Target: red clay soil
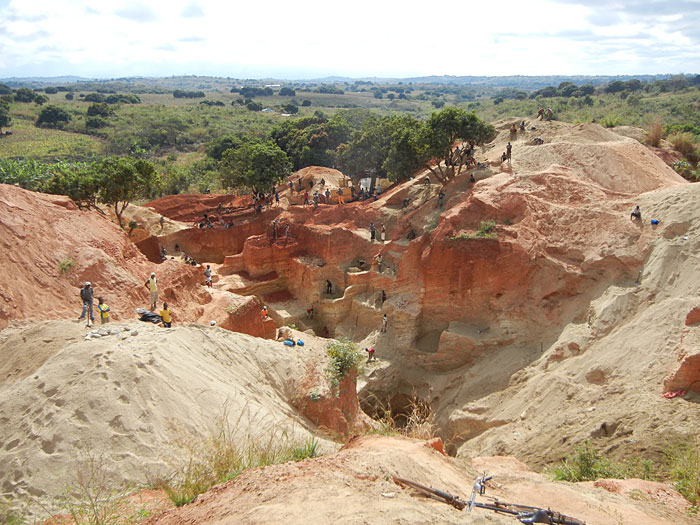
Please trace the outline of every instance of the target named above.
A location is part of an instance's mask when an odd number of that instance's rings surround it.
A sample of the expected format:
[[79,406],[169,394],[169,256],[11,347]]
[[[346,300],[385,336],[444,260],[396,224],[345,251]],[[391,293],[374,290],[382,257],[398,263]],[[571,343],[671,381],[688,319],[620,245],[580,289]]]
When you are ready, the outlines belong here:
[[210,215],[218,215],[218,205],[221,204],[223,208],[229,207],[234,208],[232,215],[224,213],[224,217],[234,216],[243,212],[252,212],[252,196],[242,196],[211,194],[189,194],[185,195],[169,195],[149,202],[144,206],[152,208],[158,213],[174,220],[190,222],[196,217],[201,218],[205,212]]
[[136,307],[149,307],[149,298],[144,283],[152,270],[156,272],[160,289],[159,301],[169,301],[177,322],[196,319],[196,307],[202,301],[199,288],[193,285],[199,278],[200,270],[170,260],[158,265],[149,262],[119,226],[97,211],[80,211],[68,197],[34,193],[9,185],[0,185],[0,265],[3,269],[3,285],[0,291],[0,329],[6,327],[10,320],[78,318],[83,306],[78,293],[84,281],[90,281],[94,290],[96,306],[98,296],[103,296],[111,309],[111,319],[116,320],[134,318]]

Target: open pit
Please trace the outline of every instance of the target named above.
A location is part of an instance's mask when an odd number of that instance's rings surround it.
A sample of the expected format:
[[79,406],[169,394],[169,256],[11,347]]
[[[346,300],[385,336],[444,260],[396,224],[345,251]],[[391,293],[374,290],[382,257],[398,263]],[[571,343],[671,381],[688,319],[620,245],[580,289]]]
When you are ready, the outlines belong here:
[[[515,141],[512,166],[495,160],[509,137],[505,123],[495,141],[481,149],[485,167],[474,170],[476,184],[469,184],[467,173],[445,185],[445,210],[437,208],[438,184],[423,185],[427,172],[385,191],[378,200],[339,205],[301,206],[298,194],[283,186],[282,206],[240,219],[243,236],[238,232],[185,229],[157,239],[170,250],[175,245],[216,265],[215,290],[251,297],[266,305],[277,327],[290,325],[318,336],[347,337],[363,347],[375,346],[380,361],[366,366],[358,392],[363,408],[373,415],[386,408],[403,418],[412,398],[430,406],[450,453],[521,453],[536,466],[555,461],[585,437],[599,438],[581,426],[600,427],[601,407],[610,412],[609,421],[627,420],[626,440],[645,446],[651,438],[630,439],[642,429],[661,434],[641,404],[624,414],[613,406],[637,392],[623,385],[647,380],[648,371],[618,363],[599,370],[593,364],[609,355],[629,354],[629,343],[610,343],[623,328],[632,334],[641,316],[666,283],[639,276],[655,272],[648,263],[680,238],[686,251],[695,240],[682,238],[697,222],[697,216],[679,221],[695,192],[659,158],[635,140],[594,125],[572,125],[544,122],[537,131],[547,143],[531,147],[526,137]],[[578,428],[554,447],[503,439],[503,435],[534,434],[547,421]],[[633,358],[637,365],[644,363],[658,375],[668,376],[674,356],[684,352],[668,333],[669,353],[659,357],[651,347]],[[317,168],[292,175],[306,186],[323,178],[334,189],[347,183],[339,172]],[[661,228],[629,220],[629,210],[637,203],[661,221]],[[148,204],[159,214],[189,207],[187,196],[181,196],[182,206],[174,207],[174,197]],[[493,238],[478,238],[474,234],[483,220],[494,220],[498,228]],[[369,222],[387,228],[386,242],[370,241]],[[208,209],[197,196],[197,210],[215,214],[220,197],[212,198]],[[667,385],[695,384],[681,372],[666,381]],[[687,311],[695,302],[689,289],[679,301]],[[691,424],[680,422],[684,410],[678,410],[680,432],[691,431]],[[663,379],[655,376],[652,391],[663,391]],[[693,355],[684,360],[684,370],[694,370]],[[557,395],[548,398],[542,393],[559,384]],[[405,238],[411,228],[419,234],[415,240]],[[571,389],[580,373],[583,387]],[[613,451],[615,439],[600,442]],[[383,315],[389,319],[386,332],[381,331]],[[408,209],[402,209],[403,197],[410,198]],[[279,221],[275,234],[271,221]]]
[[[130,237],[96,212],[80,211],[66,198],[33,194],[5,186],[0,209],[3,249],[0,260],[9,275],[0,310],[0,327],[18,319],[67,319],[76,308],[79,283],[89,279],[108,299],[117,322],[131,322],[134,309],[147,301],[143,280],[155,270],[178,326],[188,321],[187,343],[148,331],[149,352],[135,346],[122,349],[123,367],[168,369],[172,346],[190,366],[210,372],[221,384],[202,379],[201,391],[229,390],[246,406],[263,396],[271,402],[261,408],[269,419],[291,417],[301,435],[346,436],[373,424],[364,413],[377,418],[389,409],[400,426],[416,405],[430,411],[448,454],[463,459],[477,456],[514,455],[535,470],[554,463],[587,439],[612,457],[658,457],[669,436],[680,439],[698,434],[700,387],[697,344],[700,339],[697,261],[700,245],[700,185],[689,185],[641,143],[592,124],[541,123],[538,132],[546,144],[532,147],[526,137],[514,142],[512,166],[496,160],[509,137],[505,121],[496,140],[476,153],[484,166],[473,171],[477,183],[469,183],[469,171],[446,184],[422,184],[427,172],[389,188],[377,200],[304,207],[296,193],[283,186],[280,206],[254,213],[249,198],[224,195],[170,196],[124,212],[141,225]],[[25,372],[18,356],[4,372],[5,388],[14,395],[58,397],[49,384],[28,383],[61,352],[98,361],[105,370],[85,369],[116,389],[108,364],[116,358],[78,341],[78,331],[61,325],[62,336]],[[352,339],[360,348],[375,347],[377,359],[341,386],[345,401],[332,402],[323,379],[325,337]],[[19,465],[17,479],[2,479],[5,495],[28,489],[22,473],[38,467],[24,459],[41,447],[45,456],[70,455],[50,434],[35,432],[22,457],[13,438],[2,441],[0,457]],[[291,176],[306,186],[323,178],[331,189],[346,188],[347,180],[340,172],[314,167]],[[280,357],[280,329],[306,340],[312,350],[301,358]],[[205,213],[233,222],[232,228],[201,228],[193,222]],[[40,236],[27,227],[39,215],[47,219],[48,236]],[[110,419],[114,433],[141,424],[115,415]],[[24,326],[12,325],[2,341],[27,339]],[[212,416],[199,401],[191,408],[193,424]],[[369,223],[386,228],[386,241],[370,241]],[[149,447],[149,464],[160,465],[156,452],[167,441],[164,428],[161,441]],[[493,236],[478,237],[481,222],[495,221]],[[202,264],[214,269],[213,287],[205,287]],[[87,412],[70,396],[76,425]],[[63,409],[57,403],[53,413],[33,415],[59,421]],[[645,219],[632,222],[628,213],[638,203]],[[24,253],[9,248],[18,236],[28,243]],[[91,223],[90,232],[75,229],[75,220]],[[50,328],[30,340],[51,341]],[[21,429],[21,422],[5,417],[0,423]],[[439,189],[446,193],[444,209],[436,206]],[[68,258],[75,264],[67,273],[57,269]],[[311,391],[323,399],[318,405],[308,402]],[[671,400],[661,396],[670,391],[686,393]],[[185,265],[184,254],[196,258],[197,266]],[[123,437],[120,454],[133,454]],[[247,376],[229,381],[232,369]],[[154,394],[146,392],[140,401],[146,406]],[[256,352],[252,365],[244,353]],[[35,304],[46,304],[39,317]]]

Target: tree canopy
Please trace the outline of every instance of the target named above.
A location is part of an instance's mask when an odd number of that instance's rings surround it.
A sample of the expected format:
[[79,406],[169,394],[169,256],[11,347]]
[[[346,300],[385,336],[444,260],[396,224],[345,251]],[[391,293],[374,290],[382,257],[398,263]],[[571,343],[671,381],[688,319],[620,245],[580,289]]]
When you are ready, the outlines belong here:
[[36,126],[42,127],[59,128],[71,121],[72,116],[64,109],[55,105],[48,105],[43,107],[36,122]]
[[273,142],[256,139],[244,143],[238,147],[229,149],[223,153],[220,170],[222,185],[226,187],[246,187],[256,191],[270,191],[273,185],[277,183],[290,174],[292,166],[285,152]]
[[131,201],[137,198],[149,196],[157,183],[157,175],[153,165],[146,160],[127,157],[108,157],[95,166],[97,173],[97,181],[99,186],[98,195],[99,202],[112,206],[119,222],[122,226],[122,214]]
[[495,128],[477,118],[474,113],[468,113],[459,108],[449,107],[437,113],[433,113],[426,123],[410,116],[372,117],[363,122],[361,129],[353,133],[351,140],[339,148],[338,157],[339,168],[354,178],[387,176],[392,180],[400,180],[408,177],[422,166],[428,168],[440,180],[444,182],[459,174],[467,160],[466,152],[468,148],[460,143],[471,141],[481,143],[491,139],[495,133]]
[[12,118],[11,116],[9,103],[7,101],[0,99],[0,133],[3,127],[7,127],[11,126],[12,122]]
[[[426,163],[426,167],[443,183],[458,175],[466,163],[465,148],[457,143],[472,141],[478,144],[491,140],[495,134],[495,128],[479,119],[473,112],[469,113],[460,108],[448,107],[437,113],[433,113],[426,124],[422,142],[417,153]],[[432,162],[433,158],[437,161],[434,166]]]

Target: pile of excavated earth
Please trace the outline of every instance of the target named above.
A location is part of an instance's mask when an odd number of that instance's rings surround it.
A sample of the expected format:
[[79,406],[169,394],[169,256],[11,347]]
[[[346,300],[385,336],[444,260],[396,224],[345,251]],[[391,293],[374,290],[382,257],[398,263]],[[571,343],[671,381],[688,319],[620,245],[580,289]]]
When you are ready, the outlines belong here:
[[[658,458],[670,444],[693,441],[700,427],[700,283],[696,273],[700,243],[700,185],[687,184],[662,159],[667,153],[641,145],[634,130],[608,130],[594,124],[528,123],[526,132],[510,133],[511,120],[497,122],[498,137],[475,152],[478,165],[442,185],[429,170],[385,189],[376,199],[351,202],[350,179],[334,169],[311,167],[295,173],[280,189],[280,203],[256,211],[250,196],[177,194],[125,210],[125,222],[139,227],[120,229],[114,218],[95,210],[79,210],[70,199],[0,185],[0,263],[5,273],[0,298],[0,495],[38,517],[71,485],[84,457],[98,455],[106,476],[116,483],[146,484],[167,475],[187,460],[187,445],[227,427],[239,440],[318,439],[324,457],[247,471],[183,507],[153,513],[153,523],[214,523],[325,522],[515,522],[512,518],[476,509],[471,515],[425,497],[395,480],[402,477],[468,498],[476,476],[485,471],[495,476],[487,494],[504,500],[551,508],[591,523],[677,523],[687,521],[688,503],[667,484],[635,480],[556,484],[543,472],[587,440],[612,459]],[[431,409],[438,439],[429,442],[366,434],[378,425],[370,417],[390,411],[400,422],[417,402]],[[376,351],[377,359],[333,388],[326,371],[328,341],[340,337]],[[148,308],[147,276],[156,272],[160,296],[173,310],[173,329],[139,321],[138,308]],[[86,327],[81,315],[80,287],[87,280],[111,308],[111,323]],[[304,205],[304,192],[331,190],[332,204]],[[213,269],[213,287],[205,286],[205,265]],[[512,143],[512,160],[500,162],[507,143]],[[282,339],[303,340],[304,346],[285,346]],[[639,221],[629,216],[636,204],[642,209]],[[199,227],[205,213],[214,227]],[[339,190],[348,204],[336,204]]]

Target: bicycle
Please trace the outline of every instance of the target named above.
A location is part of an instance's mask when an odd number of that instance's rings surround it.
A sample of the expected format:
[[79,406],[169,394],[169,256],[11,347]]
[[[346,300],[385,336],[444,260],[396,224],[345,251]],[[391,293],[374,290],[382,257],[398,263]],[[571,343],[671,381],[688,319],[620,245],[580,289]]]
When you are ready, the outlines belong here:
[[516,518],[522,523],[527,524],[541,523],[553,525],[585,525],[584,521],[551,510],[532,506],[502,502],[497,499],[493,498],[493,503],[482,503],[476,501],[476,495],[483,496],[486,490],[486,483],[493,478],[485,474],[477,478],[474,484],[470,500],[466,501],[444,491],[425,486],[419,483],[401,478],[393,477],[396,483],[414,488],[431,498],[448,504],[459,510],[467,509],[469,513],[475,508],[480,508],[500,513],[511,515]]

